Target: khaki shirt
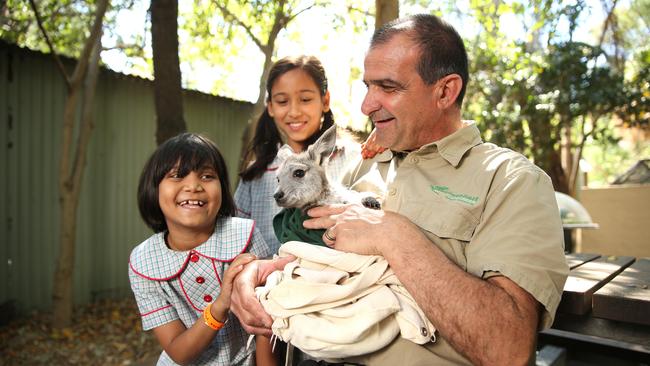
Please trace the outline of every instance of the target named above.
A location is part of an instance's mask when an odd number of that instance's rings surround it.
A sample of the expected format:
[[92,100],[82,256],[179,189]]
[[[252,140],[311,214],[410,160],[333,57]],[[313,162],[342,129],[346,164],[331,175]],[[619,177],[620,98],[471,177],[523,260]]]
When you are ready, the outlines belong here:
[[[375,191],[384,197],[382,208],[406,216],[424,232],[429,239],[460,267],[467,272],[484,279],[497,275],[504,275],[535,297],[545,308],[539,328],[548,328],[552,323],[568,272],[563,250],[563,235],[561,221],[550,178],[540,169],[520,154],[482,141],[477,126],[471,124],[442,139],[408,153],[385,152],[371,160],[364,161],[346,176],[343,183],[358,191]],[[469,364],[469,361],[456,352],[441,335],[435,342],[423,347],[398,339],[383,350],[354,361],[369,364],[423,364]],[[405,361],[405,354],[412,354],[414,358]],[[430,319],[435,326],[436,319]]]

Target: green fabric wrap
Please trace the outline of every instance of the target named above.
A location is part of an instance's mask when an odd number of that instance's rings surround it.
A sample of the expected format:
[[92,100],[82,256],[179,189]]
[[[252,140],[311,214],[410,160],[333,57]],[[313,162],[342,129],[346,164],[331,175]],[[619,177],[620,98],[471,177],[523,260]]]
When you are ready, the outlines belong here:
[[285,208],[276,215],[273,219],[273,226],[276,236],[281,244],[290,241],[299,241],[321,246],[326,246],[322,239],[325,229],[307,229],[303,227],[303,222],[311,217],[307,216],[309,215],[303,214],[301,210],[294,208],[287,209]]

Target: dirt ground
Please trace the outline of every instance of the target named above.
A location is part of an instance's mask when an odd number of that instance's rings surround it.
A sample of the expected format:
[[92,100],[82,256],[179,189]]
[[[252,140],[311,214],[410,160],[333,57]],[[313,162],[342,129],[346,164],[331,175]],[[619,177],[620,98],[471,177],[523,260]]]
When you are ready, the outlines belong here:
[[137,308],[132,297],[121,300],[105,300],[91,304],[75,310],[72,326],[61,330],[52,329],[49,325],[49,314],[33,313],[28,317],[11,321],[8,325],[0,327],[0,366],[29,365],[124,365],[145,366],[154,365],[160,353],[160,347],[151,332],[143,332]]

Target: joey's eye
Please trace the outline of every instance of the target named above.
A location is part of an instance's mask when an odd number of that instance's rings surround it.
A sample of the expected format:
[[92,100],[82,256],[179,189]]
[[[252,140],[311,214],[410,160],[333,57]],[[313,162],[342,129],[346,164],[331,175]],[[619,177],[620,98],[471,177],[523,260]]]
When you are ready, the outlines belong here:
[[305,173],[305,171],[301,169],[297,169],[293,171],[293,177],[300,178],[304,177]]

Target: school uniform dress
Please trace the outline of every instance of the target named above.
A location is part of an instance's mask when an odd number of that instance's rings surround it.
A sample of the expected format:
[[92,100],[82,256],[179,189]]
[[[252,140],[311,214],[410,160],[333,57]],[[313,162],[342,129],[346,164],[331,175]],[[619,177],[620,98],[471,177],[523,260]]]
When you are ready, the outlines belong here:
[[[241,180],[234,194],[234,199],[237,209],[237,216],[254,220],[266,243],[271,247],[273,254],[277,253],[281,244],[275,234],[273,226],[273,217],[283,209],[277,205],[273,196],[277,188],[276,172],[283,161],[281,157],[277,157],[269,164],[261,177],[248,181]],[[337,182],[344,173],[361,158],[359,146],[349,143],[339,145],[330,158],[326,169],[329,179]]]
[[[215,231],[206,242],[189,251],[174,251],[167,247],[164,237],[166,233],[156,233],[132,250],[129,263],[129,277],[142,319],[143,330],[149,330],[176,320],[181,320],[187,329],[197,321],[201,321],[204,308],[218,297],[224,272],[236,256],[244,252],[250,252],[259,257],[267,257],[271,255],[271,251],[257,230],[253,221],[240,218],[229,217],[217,219]],[[234,315],[230,313],[226,325],[219,331],[210,345],[193,364],[198,365],[254,365],[254,347],[246,349],[247,335]],[[172,359],[163,351],[158,361],[158,365],[176,365]]]

